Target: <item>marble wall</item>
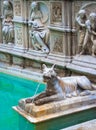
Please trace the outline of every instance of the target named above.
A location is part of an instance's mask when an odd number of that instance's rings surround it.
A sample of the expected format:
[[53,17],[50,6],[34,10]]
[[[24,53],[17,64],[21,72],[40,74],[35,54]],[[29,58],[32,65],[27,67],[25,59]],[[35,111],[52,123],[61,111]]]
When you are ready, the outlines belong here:
[[[23,68],[23,69],[30,68],[34,69],[38,71],[42,68],[42,64],[44,63],[49,65],[55,63],[60,71],[61,75],[64,73],[65,74],[72,74],[76,72],[76,74],[85,74],[92,75],[92,79],[96,74],[95,70],[96,61],[95,54],[96,54],[94,51],[94,58],[91,54],[92,49],[92,44],[89,40],[88,42],[89,52],[86,56],[86,54],[81,55],[78,57],[79,52],[78,51],[80,38],[78,35],[78,26],[76,22],[76,18],[78,13],[82,9],[86,11],[87,18],[88,18],[91,12],[96,12],[96,0],[91,1],[81,0],[72,0],[74,1],[66,0],[34,0],[36,1],[30,0],[1,0],[0,3],[1,8],[0,9],[0,62],[6,63],[6,61],[12,66],[17,66]],[[86,71],[86,66],[87,68],[89,63],[90,63],[90,67]],[[88,57],[93,60],[88,61]],[[6,57],[3,61],[2,56]],[[83,56],[83,60],[81,60],[81,56]]]

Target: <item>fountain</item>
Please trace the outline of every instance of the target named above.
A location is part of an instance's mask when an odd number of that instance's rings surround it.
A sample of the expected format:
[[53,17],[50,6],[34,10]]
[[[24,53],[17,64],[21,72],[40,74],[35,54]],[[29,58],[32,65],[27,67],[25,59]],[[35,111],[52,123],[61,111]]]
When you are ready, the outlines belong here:
[[[80,0],[59,0],[35,0],[1,0],[0,3],[0,67],[0,72],[8,72],[10,75],[11,71],[14,75],[24,75],[30,79],[40,81],[35,90],[33,97],[26,98],[19,101],[18,105],[13,108],[19,113],[20,119],[19,123],[20,125],[20,129],[27,130],[25,129],[47,130],[60,129],[89,120],[96,118],[95,102],[96,98],[95,90],[96,86],[96,27],[96,0],[92,1]],[[46,90],[38,95],[37,93],[39,86],[43,80],[46,82]],[[41,72],[43,67],[43,73]],[[54,65],[55,67],[56,70],[54,70]]]

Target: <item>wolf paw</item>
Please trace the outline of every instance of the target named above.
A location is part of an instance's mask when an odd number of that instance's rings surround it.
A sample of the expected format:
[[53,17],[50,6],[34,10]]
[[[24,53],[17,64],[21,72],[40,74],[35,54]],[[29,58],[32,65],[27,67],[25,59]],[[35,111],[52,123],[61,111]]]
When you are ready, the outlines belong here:
[[33,101],[31,100],[33,99],[29,98],[24,101],[27,103],[31,103]]

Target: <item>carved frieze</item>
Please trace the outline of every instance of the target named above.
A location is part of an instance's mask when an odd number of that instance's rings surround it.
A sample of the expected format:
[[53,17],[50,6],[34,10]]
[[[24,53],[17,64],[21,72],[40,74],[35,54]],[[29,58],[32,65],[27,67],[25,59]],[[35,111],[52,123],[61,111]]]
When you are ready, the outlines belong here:
[[24,67],[24,59],[19,57],[13,56],[13,65],[18,65],[16,66]]
[[10,65],[11,61],[11,56],[9,54],[5,54],[1,52],[0,53],[0,61],[2,62],[9,63]]

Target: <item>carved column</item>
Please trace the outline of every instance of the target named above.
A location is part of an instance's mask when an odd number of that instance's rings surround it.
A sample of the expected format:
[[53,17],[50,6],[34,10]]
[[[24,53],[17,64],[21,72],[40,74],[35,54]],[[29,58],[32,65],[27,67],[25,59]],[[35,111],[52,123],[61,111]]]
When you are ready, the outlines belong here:
[[64,51],[64,42],[65,38],[63,37],[64,33],[64,25],[65,23],[63,14],[64,10],[64,6],[63,8],[64,2],[62,1],[58,2],[54,1],[51,2],[50,0],[50,27],[49,25],[50,33],[50,52],[55,54],[58,53],[60,54],[65,53],[63,54],[67,53]]
[[22,51],[20,52],[24,51],[23,52],[28,49],[28,34],[27,29],[28,31],[27,26],[27,9],[28,11],[27,5],[27,1],[25,0],[14,0],[14,20],[13,18],[15,29],[15,45],[14,49],[17,51]]
[[[15,45],[13,49],[14,52],[15,50],[15,55],[12,56],[13,65],[16,66],[20,67],[24,67],[24,59],[21,55],[21,53],[25,53],[23,52],[27,51],[28,47],[28,28],[27,24],[28,26],[27,19],[27,12],[28,10],[27,5],[27,1],[25,0],[14,0],[14,17],[13,22],[14,20],[15,35]],[[19,56],[18,54],[19,51]]]

